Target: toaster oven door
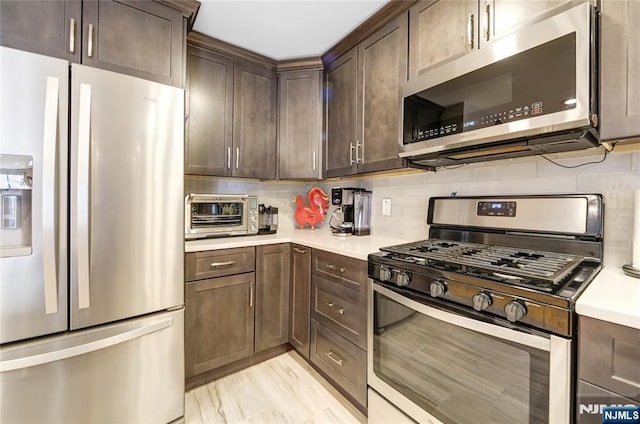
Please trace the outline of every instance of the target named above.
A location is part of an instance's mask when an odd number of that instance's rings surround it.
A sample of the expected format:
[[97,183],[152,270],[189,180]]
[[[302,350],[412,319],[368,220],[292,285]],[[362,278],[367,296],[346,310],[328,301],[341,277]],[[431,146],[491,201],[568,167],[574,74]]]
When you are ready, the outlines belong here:
[[232,196],[190,195],[186,197],[185,208],[185,238],[190,239],[220,236],[245,235],[248,233],[248,210],[246,197]]

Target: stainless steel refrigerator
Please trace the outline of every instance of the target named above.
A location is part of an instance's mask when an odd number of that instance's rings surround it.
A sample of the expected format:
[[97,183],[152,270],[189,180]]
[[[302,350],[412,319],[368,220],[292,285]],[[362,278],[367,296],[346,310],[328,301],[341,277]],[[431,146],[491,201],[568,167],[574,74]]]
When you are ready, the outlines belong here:
[[2,214],[0,240],[0,422],[169,422],[182,419],[184,407],[183,208],[183,90],[173,87],[0,46],[0,190]]

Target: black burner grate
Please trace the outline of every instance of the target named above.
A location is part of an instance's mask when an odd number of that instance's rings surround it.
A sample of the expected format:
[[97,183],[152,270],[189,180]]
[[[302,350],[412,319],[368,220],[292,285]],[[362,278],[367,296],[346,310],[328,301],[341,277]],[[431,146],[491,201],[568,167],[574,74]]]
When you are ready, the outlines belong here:
[[413,262],[420,262],[426,265],[433,262],[458,265],[462,267],[469,267],[505,280],[524,280],[535,279],[542,283],[556,284],[582,262],[584,258],[580,256],[551,252],[538,251],[500,246],[470,243],[435,240],[427,240],[383,248],[381,250],[407,257],[415,258]]

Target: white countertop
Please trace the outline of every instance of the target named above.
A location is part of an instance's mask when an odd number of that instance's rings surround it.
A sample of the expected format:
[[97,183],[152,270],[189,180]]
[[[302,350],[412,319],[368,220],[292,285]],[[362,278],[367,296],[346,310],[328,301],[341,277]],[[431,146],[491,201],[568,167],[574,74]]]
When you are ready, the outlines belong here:
[[576,305],[576,311],[580,315],[598,319],[633,328],[640,329],[640,279],[628,276],[619,268],[609,268],[605,267],[590,284],[585,291],[578,299]]
[[307,229],[302,230],[298,229],[279,229],[276,234],[270,235],[245,236],[207,239],[189,241],[185,242],[185,252],[192,252],[221,249],[291,242],[300,244],[308,247],[315,248],[358,259],[366,260],[369,253],[377,252],[380,247],[390,246],[402,243],[413,241],[387,237],[378,236],[374,234],[367,236],[357,236],[341,237],[333,236],[327,228],[313,230]]

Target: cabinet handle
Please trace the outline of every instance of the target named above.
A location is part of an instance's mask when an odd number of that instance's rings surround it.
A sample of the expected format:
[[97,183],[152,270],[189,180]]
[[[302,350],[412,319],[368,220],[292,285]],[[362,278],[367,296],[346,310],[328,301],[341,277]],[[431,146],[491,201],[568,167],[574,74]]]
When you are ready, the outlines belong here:
[[69,29],[70,33],[69,44],[69,49],[70,53],[75,53],[75,20],[74,18],[70,18],[70,25]]
[[212,268],[228,266],[232,266],[236,264],[236,261],[227,261],[225,262],[215,262],[210,264],[211,269]]
[[231,147],[228,147],[227,150],[227,169],[231,169]]
[[[332,351],[329,351],[324,354],[332,360],[332,361],[341,366],[343,366],[343,359],[341,358]],[[334,358],[335,355],[338,359]]]
[[[356,147],[356,164],[359,163],[363,163],[364,154],[363,149],[363,144],[361,144],[359,140],[357,140]],[[362,158],[360,158],[359,151],[360,148],[362,148]]]
[[350,165],[352,165],[354,164],[353,155],[354,147],[353,143],[350,143]]
[[253,285],[255,284],[251,283],[250,284],[250,296],[249,305],[252,309],[253,305],[253,298],[254,292],[253,294],[254,289]]
[[471,14],[469,19],[468,28],[468,32],[469,48],[472,49],[474,48],[474,25],[474,14]]
[[293,250],[298,253],[305,254],[307,253],[307,250],[303,249],[295,248],[294,246]]
[[90,59],[93,55],[93,24],[89,24],[88,31],[88,43],[87,54]]
[[486,41],[490,41],[490,32],[491,34],[490,27],[490,23],[491,23],[490,19],[491,15],[490,8],[490,4],[488,3],[486,4],[485,13],[486,20],[485,37]]
[[[338,307],[337,311],[340,315],[344,315],[344,308],[340,308]],[[335,303],[331,302],[326,304],[329,308],[334,309]]]
[[332,264],[327,264],[326,267],[332,270],[339,270],[340,273],[344,273],[345,272],[346,268],[342,267],[338,268],[336,265]]
[[313,151],[313,156],[312,160],[313,162],[312,167],[313,165],[313,170],[315,173],[316,169],[316,151]]
[[236,147],[236,160],[235,169],[237,170],[239,167],[239,155],[240,155],[239,151],[239,147]]

